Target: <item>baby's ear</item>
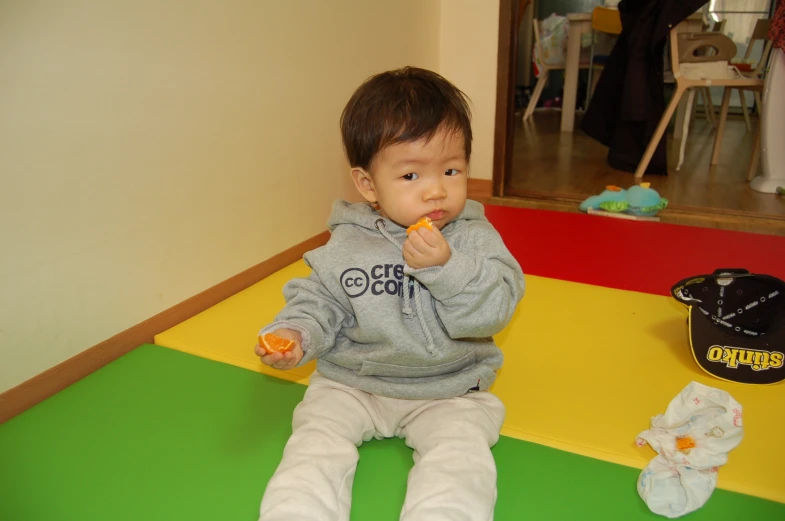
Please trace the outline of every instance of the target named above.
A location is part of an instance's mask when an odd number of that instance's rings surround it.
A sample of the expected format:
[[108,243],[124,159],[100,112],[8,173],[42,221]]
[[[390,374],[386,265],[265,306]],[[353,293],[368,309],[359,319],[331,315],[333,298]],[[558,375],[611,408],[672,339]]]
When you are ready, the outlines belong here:
[[360,194],[370,203],[374,203],[378,202],[377,196],[371,175],[363,169],[359,168],[353,168],[351,171],[351,175],[353,179],[355,186]]

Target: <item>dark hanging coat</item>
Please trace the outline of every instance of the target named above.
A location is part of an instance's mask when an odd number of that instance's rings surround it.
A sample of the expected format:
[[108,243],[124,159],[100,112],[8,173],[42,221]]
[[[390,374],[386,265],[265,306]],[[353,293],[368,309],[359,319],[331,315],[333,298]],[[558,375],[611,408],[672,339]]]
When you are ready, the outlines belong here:
[[[602,73],[580,128],[590,136],[609,147],[608,162],[611,167],[624,171],[634,172],[665,110],[663,69],[665,48],[671,28],[684,20],[703,6],[707,0],[622,0],[618,5],[622,22],[622,31]],[[667,175],[667,161],[664,135],[645,173]]]

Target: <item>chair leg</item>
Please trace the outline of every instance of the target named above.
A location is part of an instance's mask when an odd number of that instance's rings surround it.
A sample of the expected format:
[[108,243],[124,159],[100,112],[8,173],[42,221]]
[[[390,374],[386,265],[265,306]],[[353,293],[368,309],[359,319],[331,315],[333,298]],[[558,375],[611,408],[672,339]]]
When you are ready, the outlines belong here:
[[[697,115],[699,99],[694,99],[694,98],[698,98],[702,97],[702,92],[698,89],[697,96],[693,94],[693,103],[688,103],[688,108],[684,115],[688,116],[684,119],[689,120],[693,118],[697,119]],[[693,92],[691,89],[688,93]]]
[[716,165],[718,161],[721,143],[726,124],[728,110],[732,89],[733,88],[727,87],[724,90],[719,122],[714,144],[712,157],[711,161],[711,165]]
[[712,126],[716,128],[717,124],[716,115],[715,116],[713,101],[711,95],[710,89],[707,87],[703,89],[705,101],[704,107],[707,114],[708,118],[712,124]]
[[543,70],[541,75],[538,80],[537,84],[524,114],[523,119],[524,122],[529,119],[532,115],[535,109],[542,92],[548,80],[549,72],[548,70]]
[[680,139],[682,134],[683,125],[686,115],[686,99],[682,99],[681,104],[677,107],[674,127],[673,134],[673,139]]
[[639,179],[643,177],[645,171],[649,164],[658,144],[665,133],[669,122],[679,104],[682,97],[685,92],[686,88],[682,87],[677,84],[677,88],[669,105],[662,117],[650,141],[642,158],[641,159],[634,175],[635,179]]
[[760,118],[755,130],[756,134],[751,158],[747,174],[747,181],[751,181],[755,176],[757,172],[760,157],[761,149],[761,123]]
[[746,104],[746,98],[742,89],[735,89],[739,97],[744,119],[746,127],[748,132],[752,130],[750,118],[748,108]]
[[[675,171],[679,171],[683,163],[686,145],[689,129],[689,117],[695,95],[695,89],[689,89],[687,96],[687,115],[684,122],[682,137],[680,141],[679,160]],[[701,90],[699,90],[700,95]]]
[[594,33],[592,30],[592,43],[590,47],[590,54],[588,72],[587,90],[585,98],[584,111],[588,110],[590,99],[593,93],[592,85],[594,80],[593,81],[594,66],[593,62],[594,58]]
[[590,90],[592,97],[594,92],[599,81],[601,75],[604,70],[604,66],[595,71],[590,84]]
[[754,93],[756,105],[756,112],[759,118],[761,116],[763,108],[761,92],[757,90]]

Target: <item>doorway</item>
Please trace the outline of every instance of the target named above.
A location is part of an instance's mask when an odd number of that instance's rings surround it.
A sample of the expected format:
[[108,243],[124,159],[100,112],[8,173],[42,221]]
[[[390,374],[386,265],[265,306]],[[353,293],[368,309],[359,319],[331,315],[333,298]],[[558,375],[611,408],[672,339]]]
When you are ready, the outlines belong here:
[[[580,130],[581,104],[587,82],[585,73],[580,76],[575,127],[573,132],[562,132],[559,125],[561,114],[558,104],[551,102],[559,96],[562,78],[556,73],[541,97],[540,105],[526,124],[522,120],[523,106],[527,101],[527,90],[535,80],[531,68],[532,18],[543,19],[553,13],[564,15],[568,12],[590,12],[601,0],[500,0],[500,16],[493,196],[510,204],[575,211],[582,200],[599,193],[608,185],[628,187],[636,183],[632,173],[615,170],[607,164],[608,149]],[[756,137],[741,117],[740,102],[736,101],[736,112],[732,106],[723,140],[719,163],[712,167],[710,160],[716,130],[702,106],[693,113],[683,166],[677,173],[674,167],[678,159],[679,141],[669,136],[667,140],[669,167],[668,176],[645,175],[643,179],[670,201],[662,216],[664,221],[778,233],[785,235],[785,198],[750,190],[746,175]],[[730,36],[743,56],[755,21],[770,12],[772,0],[755,0],[745,3],[744,14],[728,7],[732,2],[712,0],[704,7],[705,20],[725,20],[725,26],[735,28]],[[718,111],[722,88],[712,93]],[[751,95],[748,100],[754,122],[757,117]]]

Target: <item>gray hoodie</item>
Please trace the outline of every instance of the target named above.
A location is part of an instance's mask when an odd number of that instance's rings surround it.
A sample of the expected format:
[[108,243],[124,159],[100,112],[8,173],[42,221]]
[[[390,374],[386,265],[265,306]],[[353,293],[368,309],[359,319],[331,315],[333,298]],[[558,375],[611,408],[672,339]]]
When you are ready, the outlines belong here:
[[506,327],[524,293],[524,278],[520,266],[507,249],[498,233],[486,219],[482,204],[469,200],[460,216],[441,230],[451,249],[451,257],[445,265],[417,270],[410,268],[403,259],[402,248],[407,230],[380,216],[369,204],[335,201],[328,224],[332,237],[326,245],[309,252],[303,258],[313,271],[308,278],[291,280],[283,289],[287,305],[262,333],[288,328],[301,332],[304,355],[300,365],[318,358],[317,370],[326,377],[372,394],[402,399],[435,399],[456,397],[471,391],[486,390],[494,380],[504,356],[491,337]]

